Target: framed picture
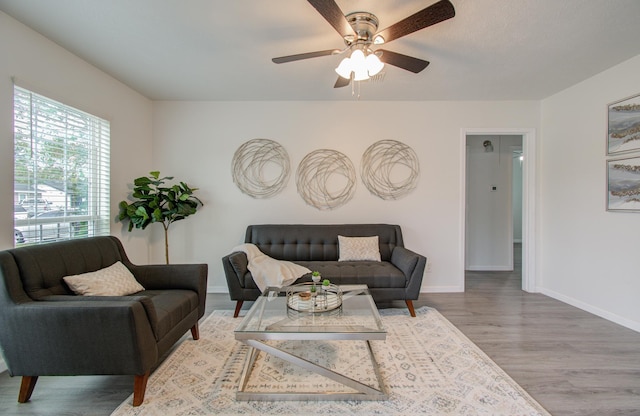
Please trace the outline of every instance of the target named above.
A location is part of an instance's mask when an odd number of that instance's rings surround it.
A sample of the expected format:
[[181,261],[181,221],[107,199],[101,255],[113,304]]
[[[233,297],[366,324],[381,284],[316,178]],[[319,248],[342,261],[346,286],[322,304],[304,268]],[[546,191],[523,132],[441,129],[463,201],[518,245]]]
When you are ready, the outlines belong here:
[[640,94],[609,104],[608,107],[608,121],[607,152],[608,155],[631,152],[640,150]]
[[621,211],[640,212],[640,156],[623,159],[611,160],[607,160],[607,211]]

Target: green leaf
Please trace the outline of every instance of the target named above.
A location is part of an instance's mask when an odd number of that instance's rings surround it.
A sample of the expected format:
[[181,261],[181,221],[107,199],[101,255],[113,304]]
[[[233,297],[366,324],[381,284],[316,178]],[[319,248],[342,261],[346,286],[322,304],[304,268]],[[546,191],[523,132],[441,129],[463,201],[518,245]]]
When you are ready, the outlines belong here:
[[151,174],[150,175],[154,177],[156,179],[158,179],[160,174],[160,172],[158,171],[153,171],[149,173]]
[[137,186],[143,186],[147,185],[151,183],[151,180],[147,177],[141,177],[134,180],[134,185]]
[[163,214],[161,209],[160,208],[156,208],[153,212],[153,217],[156,222],[162,222],[163,220]]
[[143,218],[144,219],[148,219],[149,217],[147,212],[144,206],[138,206],[135,212],[136,215]]

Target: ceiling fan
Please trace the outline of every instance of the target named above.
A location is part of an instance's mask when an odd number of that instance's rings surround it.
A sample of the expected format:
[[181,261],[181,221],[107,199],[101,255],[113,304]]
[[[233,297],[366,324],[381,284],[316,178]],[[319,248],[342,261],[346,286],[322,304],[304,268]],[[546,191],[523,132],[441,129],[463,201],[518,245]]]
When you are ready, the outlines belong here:
[[359,81],[366,80],[380,72],[385,64],[392,65],[417,74],[429,65],[428,61],[383,49],[372,50],[373,47],[387,43],[455,16],[455,9],[449,0],[441,0],[402,20],[383,30],[378,31],[378,20],[376,16],[367,12],[354,12],[344,15],[334,0],[307,0],[329,23],[340,35],[344,40],[347,48],[341,49],[331,49],[272,58],[273,63],[279,64],[323,56],[334,55],[350,52],[350,56],[344,58],[336,69],[339,76],[333,88],[339,88],[349,85],[352,80]]

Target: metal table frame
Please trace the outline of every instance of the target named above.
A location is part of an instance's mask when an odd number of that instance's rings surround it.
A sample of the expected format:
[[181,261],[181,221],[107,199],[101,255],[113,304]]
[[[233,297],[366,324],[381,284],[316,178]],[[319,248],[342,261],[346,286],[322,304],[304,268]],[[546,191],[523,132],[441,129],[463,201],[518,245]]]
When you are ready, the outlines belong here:
[[[246,326],[257,319],[260,323],[269,302],[276,301],[276,307],[282,307],[282,322],[288,322],[286,302],[282,296],[276,297],[286,288],[269,288],[253,305],[235,332],[235,338],[250,347],[240,380],[236,400],[388,400],[388,394],[380,373],[379,367],[372,349],[370,340],[386,340],[386,332],[382,326],[380,316],[366,285],[341,286],[343,293],[343,306],[347,306],[352,296],[365,297],[366,307],[358,311],[371,315],[377,327],[371,328],[350,325],[340,326],[340,317],[336,318],[336,326],[325,326],[318,328],[307,326],[296,327],[273,324],[267,327],[250,331]],[[325,340],[366,341],[368,353],[379,388],[372,387],[359,381],[312,362],[304,358],[267,344],[267,340]],[[245,391],[256,359],[260,351],[267,353],[312,372],[319,374],[355,390],[355,392],[296,392],[284,393]]]

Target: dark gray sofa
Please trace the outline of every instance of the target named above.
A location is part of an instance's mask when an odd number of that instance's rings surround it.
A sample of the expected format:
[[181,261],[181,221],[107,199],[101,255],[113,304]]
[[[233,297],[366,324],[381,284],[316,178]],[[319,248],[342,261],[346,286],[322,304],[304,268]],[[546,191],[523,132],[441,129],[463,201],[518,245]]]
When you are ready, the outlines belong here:
[[[248,225],[244,242],[254,244],[265,254],[275,259],[291,261],[321,273],[323,278],[327,278],[336,284],[367,284],[374,300],[378,302],[404,299],[411,314],[415,316],[412,300],[416,300],[420,292],[426,258],[405,248],[400,225],[377,224],[311,225],[293,224]],[[244,301],[255,301],[260,294],[251,274],[247,268],[248,262],[245,252],[235,252],[225,256],[222,260],[231,299],[237,301],[235,313],[236,318]],[[339,261],[338,235],[352,237],[378,236],[381,262],[371,261]],[[311,281],[310,275],[305,275],[296,282]]]
[[[131,263],[127,257],[120,241],[114,237],[94,237],[0,251],[0,345],[11,376],[23,376],[18,401],[22,403],[28,401],[39,376],[56,375],[94,375],[121,374],[134,375],[134,407],[142,403],[150,371],[164,354],[190,329],[193,339],[198,339],[198,320],[205,314],[207,264],[138,266]],[[76,296],[61,278],[67,276],[100,270],[113,264],[120,260],[132,273],[145,290],[129,296]]]

